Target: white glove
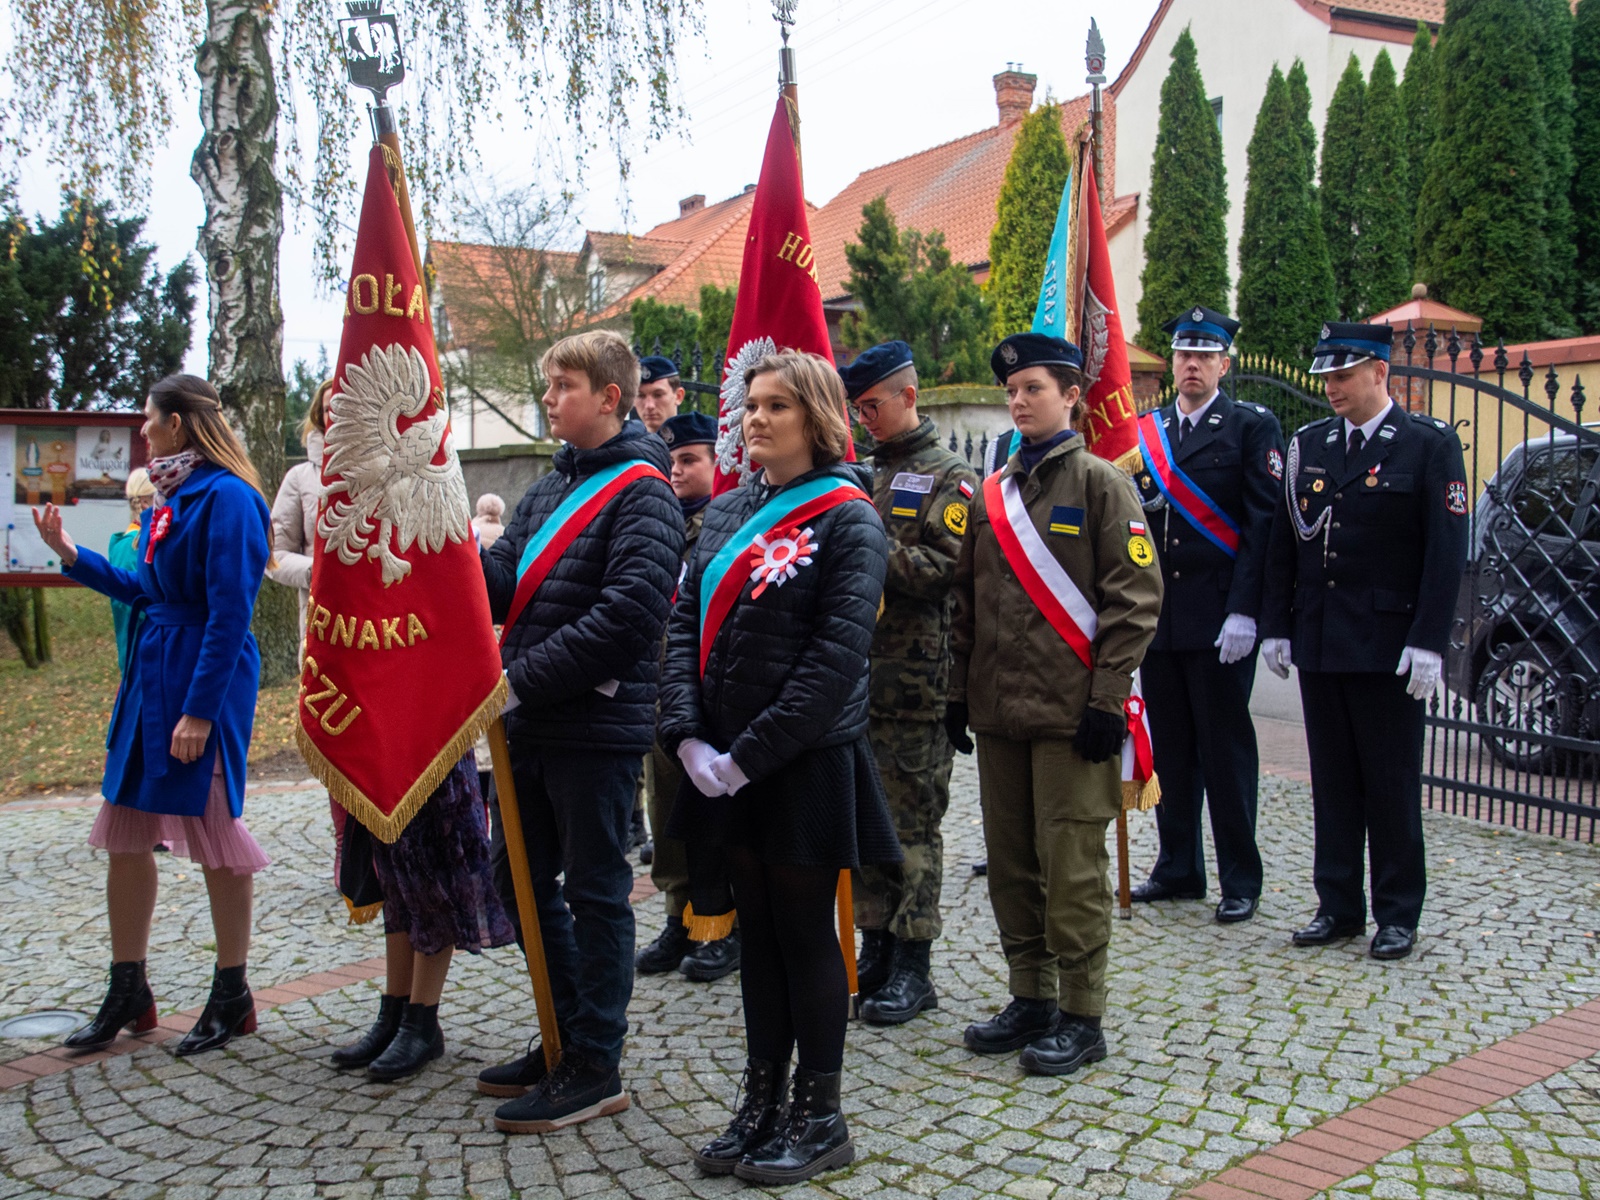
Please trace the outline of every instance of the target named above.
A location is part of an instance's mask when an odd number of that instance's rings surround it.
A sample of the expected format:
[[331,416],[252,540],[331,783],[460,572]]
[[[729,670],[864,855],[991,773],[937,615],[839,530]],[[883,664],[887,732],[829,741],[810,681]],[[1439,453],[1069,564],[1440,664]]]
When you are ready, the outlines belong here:
[[692,782],[703,795],[710,797],[726,795],[728,791],[726,784],[713,773],[712,766],[719,756],[712,746],[699,739],[686,739],[678,748],[678,756]]
[[733,795],[749,784],[750,780],[727,753],[717,756],[710,764],[711,773],[725,786],[726,794]]
[[1439,684],[1442,672],[1442,656],[1435,652],[1407,646],[1403,650],[1396,672],[1396,676],[1411,675],[1407,684],[1407,695],[1420,700],[1425,700],[1433,696]]
[[1254,648],[1257,629],[1255,619],[1239,614],[1228,614],[1214,646],[1220,647],[1220,663],[1231,664],[1246,658]]
[[510,684],[508,674],[503,671],[503,675],[506,679],[508,691],[506,700],[502,709],[502,716],[508,714],[519,706],[521,702],[518,695]]
[[1272,672],[1282,679],[1287,679],[1290,673],[1291,659],[1291,643],[1289,639],[1277,638],[1263,640],[1262,647],[1263,661]]

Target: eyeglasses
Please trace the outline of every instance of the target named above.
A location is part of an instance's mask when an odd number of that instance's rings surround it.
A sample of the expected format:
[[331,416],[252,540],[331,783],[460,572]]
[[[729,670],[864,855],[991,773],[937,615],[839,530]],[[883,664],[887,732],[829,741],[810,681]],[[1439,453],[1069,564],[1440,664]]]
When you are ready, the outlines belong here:
[[846,405],[852,417],[856,420],[877,421],[881,401],[867,401],[858,403],[850,400]]

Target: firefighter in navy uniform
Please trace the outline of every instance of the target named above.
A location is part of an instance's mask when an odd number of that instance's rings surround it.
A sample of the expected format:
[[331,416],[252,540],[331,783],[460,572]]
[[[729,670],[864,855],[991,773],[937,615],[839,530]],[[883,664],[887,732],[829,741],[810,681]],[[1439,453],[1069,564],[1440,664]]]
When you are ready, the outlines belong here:
[[970,740],[954,746],[943,725],[952,662],[950,636],[955,604],[954,573],[978,476],[960,457],[939,445],[939,429],[916,409],[917,377],[911,348],[901,340],[869,348],[839,371],[853,415],[872,438],[873,499],[891,542],[885,596],[872,645],[869,735],[905,860],[897,866],[861,866],[854,895],[856,925],[864,931],[858,974],[862,1018],[871,1024],[900,1025],[939,1003],[929,970],[929,948],[942,932],[940,906],[943,854],[941,823],[947,809],[954,750],[972,751]]
[[1323,326],[1311,370],[1323,377],[1334,416],[1305,425],[1289,441],[1284,492],[1274,518],[1262,619],[1263,655],[1270,669],[1287,678],[1290,658],[1298,669],[1311,767],[1315,826],[1314,880],[1320,904],[1313,922],[1293,935],[1295,945],[1322,945],[1365,933],[1367,912],[1362,874],[1364,845],[1370,860],[1371,913],[1378,927],[1369,951],[1377,959],[1401,959],[1413,950],[1426,887],[1421,801],[1421,762],[1425,703],[1439,684],[1467,552],[1468,494],[1461,444],[1452,426],[1425,414],[1405,412],[1387,393],[1391,327],[1331,322]]
[[1145,465],[1136,477],[1165,580],[1161,620],[1140,670],[1162,800],[1156,811],[1161,850],[1148,880],[1131,889],[1134,901],[1203,898],[1206,888],[1201,807],[1209,806],[1221,895],[1214,917],[1225,924],[1253,917],[1262,888],[1262,863],[1255,839],[1258,772],[1257,742],[1249,705],[1256,670],[1255,649],[1266,556],[1284,468],[1282,431],[1276,418],[1260,405],[1235,402],[1218,390],[1238,323],[1211,309],[1197,307],[1162,326],[1171,335],[1177,399],[1140,422]]

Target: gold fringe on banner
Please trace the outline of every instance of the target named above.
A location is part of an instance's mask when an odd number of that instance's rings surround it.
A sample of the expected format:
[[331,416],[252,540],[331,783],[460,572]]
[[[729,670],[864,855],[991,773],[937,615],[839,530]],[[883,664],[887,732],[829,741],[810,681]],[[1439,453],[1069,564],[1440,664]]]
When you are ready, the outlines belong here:
[[348,897],[341,897],[346,904],[348,912],[348,925],[363,925],[369,923],[378,917],[383,910],[383,901],[357,907],[352,904]]
[[720,940],[730,935],[733,929],[736,918],[736,911],[732,910],[725,914],[707,917],[695,914],[691,903],[687,903],[681,917],[690,940],[697,942],[708,942]]
[[387,844],[393,844],[435,789],[501,713],[507,695],[508,685],[503,674],[481,705],[439,752],[404,795],[392,814],[385,814],[325,756],[301,724],[296,723],[295,732],[298,746],[305,760],[333,798],[374,835]]
[[1152,774],[1151,778],[1143,784],[1133,781],[1122,781],[1122,811],[1148,811],[1158,805],[1161,795],[1158,775]]

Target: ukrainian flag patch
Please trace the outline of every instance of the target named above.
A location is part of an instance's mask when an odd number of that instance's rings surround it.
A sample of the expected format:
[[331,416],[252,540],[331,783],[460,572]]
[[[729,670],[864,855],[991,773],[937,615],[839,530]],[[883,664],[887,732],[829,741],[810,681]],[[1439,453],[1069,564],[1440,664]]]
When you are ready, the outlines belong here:
[[906,519],[916,519],[920,514],[921,496],[918,492],[905,490],[894,490],[890,515],[895,518]]
[[1052,535],[1075,537],[1081,536],[1084,514],[1082,507],[1062,506],[1054,506],[1051,511],[1049,531]]

